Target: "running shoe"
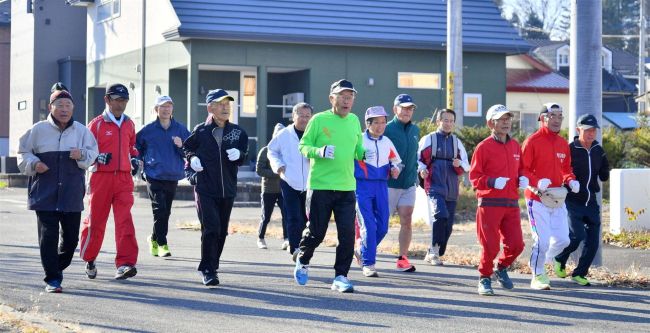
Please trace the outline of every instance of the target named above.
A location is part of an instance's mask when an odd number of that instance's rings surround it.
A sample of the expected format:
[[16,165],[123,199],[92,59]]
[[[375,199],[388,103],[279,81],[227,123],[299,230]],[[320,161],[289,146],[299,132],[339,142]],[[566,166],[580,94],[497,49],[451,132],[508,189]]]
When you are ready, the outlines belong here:
[[268,248],[266,243],[264,239],[258,239],[257,242],[257,247],[260,249],[266,249]]
[[91,279],[95,279],[97,275],[97,269],[94,263],[94,261],[90,261],[86,263],[85,272],[88,278]]
[[158,241],[153,240],[151,235],[150,234],[147,238],[147,240],[149,247],[150,254],[153,256],[158,256],[159,254],[159,246],[157,242]]
[[332,284],[331,289],[334,290],[338,291],[342,293],[352,293],[354,290],[353,284],[350,282],[348,278],[342,275],[339,275],[334,279]]
[[502,287],[506,289],[513,289],[514,286],[513,283],[509,277],[507,272],[507,268],[502,268],[504,269],[496,269],[494,272],[494,276],[497,281],[501,286]]
[[410,263],[406,256],[400,256],[397,260],[396,264],[396,268],[398,271],[405,272],[413,272],[416,270],[415,266]]
[[45,290],[49,293],[60,293],[62,292],[61,281],[59,280],[51,280],[53,281],[46,282]]
[[530,285],[532,289],[541,290],[549,290],[551,289],[549,280],[548,279],[545,274],[540,274],[532,278],[531,283]]
[[366,277],[378,277],[378,275],[375,265],[370,265],[366,266],[363,266],[362,271],[363,275]]
[[220,283],[216,272],[212,272],[205,270],[207,271],[199,271],[200,274],[202,278],[202,283],[206,286],[216,286]]
[[306,285],[306,282],[307,284],[309,278],[308,273],[308,265],[305,265],[301,264],[300,259],[296,257],[296,264],[294,270],[294,278],[296,282],[300,285]]
[[158,250],[158,256],[161,257],[167,257],[171,256],[171,253],[169,249],[168,244],[163,244],[165,245],[159,245]]
[[289,241],[288,239],[284,239],[284,240],[281,246],[281,250],[287,250],[289,247]]
[[489,278],[480,278],[478,284],[478,293],[479,295],[488,296],[493,296],[494,292],[491,286],[491,279]]
[[582,286],[589,286],[591,285],[589,281],[589,280],[582,276],[572,276],[572,278],[571,279],[577,283]]
[[115,277],[116,280],[123,280],[136,276],[137,272],[137,271],[136,267],[128,265],[125,265],[118,267]]

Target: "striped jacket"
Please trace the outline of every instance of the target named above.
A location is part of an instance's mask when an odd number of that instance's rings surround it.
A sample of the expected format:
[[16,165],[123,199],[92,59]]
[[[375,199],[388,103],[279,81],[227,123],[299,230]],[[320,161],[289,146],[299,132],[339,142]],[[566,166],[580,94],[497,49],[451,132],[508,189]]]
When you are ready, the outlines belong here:
[[[25,175],[30,176],[29,181],[28,204],[29,209],[40,211],[79,212],[83,210],[83,200],[85,193],[85,171],[95,160],[98,154],[97,142],[89,130],[82,124],[71,119],[65,129],[61,131],[50,114],[47,119],[37,123],[20,138],[18,154],[19,168]],[[79,160],[73,160],[69,158],[71,148],[79,148],[83,157]],[[49,170],[40,175],[35,170],[35,166],[40,161],[47,165]]]

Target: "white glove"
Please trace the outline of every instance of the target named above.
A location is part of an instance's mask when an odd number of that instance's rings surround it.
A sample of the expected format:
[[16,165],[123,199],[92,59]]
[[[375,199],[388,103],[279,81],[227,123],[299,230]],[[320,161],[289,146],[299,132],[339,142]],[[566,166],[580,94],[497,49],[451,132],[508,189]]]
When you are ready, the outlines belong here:
[[529,179],[525,176],[520,176],[519,179],[519,188],[522,189],[526,189],[528,187],[529,183]]
[[204,168],[202,166],[200,160],[197,156],[193,156],[190,160],[190,166],[194,171],[199,172],[203,171]]
[[571,180],[569,183],[569,187],[570,187],[572,192],[574,193],[578,193],[580,189],[580,185],[579,181],[575,180]]
[[322,147],[319,149],[319,154],[322,158],[333,159],[334,159],[334,154],[335,146],[331,145],[327,145]]
[[543,178],[538,181],[537,188],[541,191],[545,191],[551,183],[551,181],[550,180],[546,178]]
[[495,181],[494,186],[495,188],[500,190],[506,187],[507,181],[511,178],[503,177],[498,177]]
[[226,150],[228,157],[228,158],[230,161],[234,161],[239,159],[241,155],[241,152],[236,148],[233,148]]
[[367,149],[365,152],[365,158],[363,159],[370,161],[375,159],[377,154],[376,155],[376,151],[371,149]]

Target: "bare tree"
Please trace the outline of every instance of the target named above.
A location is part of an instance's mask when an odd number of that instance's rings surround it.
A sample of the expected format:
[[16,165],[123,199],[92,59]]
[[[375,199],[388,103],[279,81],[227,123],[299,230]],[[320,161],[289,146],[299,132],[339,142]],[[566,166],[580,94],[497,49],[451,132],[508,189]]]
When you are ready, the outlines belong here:
[[[539,37],[540,35],[546,35],[555,40],[566,40],[569,36],[570,14],[570,0],[494,0],[495,4],[501,9],[504,16],[508,19],[519,29],[522,36]],[[531,31],[536,33],[530,33]]]

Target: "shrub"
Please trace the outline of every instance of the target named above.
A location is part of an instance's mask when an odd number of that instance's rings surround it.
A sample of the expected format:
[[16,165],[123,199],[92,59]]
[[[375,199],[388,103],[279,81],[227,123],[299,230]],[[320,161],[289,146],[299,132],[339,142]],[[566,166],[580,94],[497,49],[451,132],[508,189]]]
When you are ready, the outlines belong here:
[[622,168],[625,162],[626,156],[626,147],[627,147],[630,135],[626,132],[622,132],[612,127],[603,130],[602,135],[602,145],[609,162],[611,168]]

